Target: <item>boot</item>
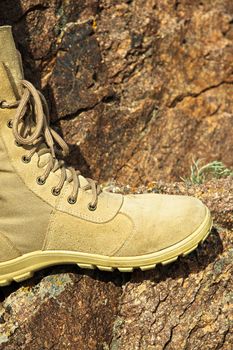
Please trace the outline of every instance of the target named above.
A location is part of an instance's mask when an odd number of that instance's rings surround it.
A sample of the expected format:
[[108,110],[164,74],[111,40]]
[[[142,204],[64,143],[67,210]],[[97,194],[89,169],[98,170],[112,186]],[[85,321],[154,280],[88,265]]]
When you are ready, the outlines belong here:
[[51,265],[73,263],[83,268],[93,268],[97,267],[101,270],[111,271],[117,269],[123,272],[139,268],[143,270],[154,268],[158,263],[167,264],[192,251],[205,239],[210,230],[212,223],[209,211],[200,200],[192,197],[154,194],[127,195],[115,194],[102,191],[97,183],[91,179],[85,178],[72,168],[66,166],[62,158],[68,151],[66,143],[62,139],[50,126],[49,120],[48,107],[44,97],[31,83],[23,79],[21,60],[14,43],[10,26],[0,27],[0,186],[0,286],[6,285],[13,281],[21,281],[30,277],[34,271]]

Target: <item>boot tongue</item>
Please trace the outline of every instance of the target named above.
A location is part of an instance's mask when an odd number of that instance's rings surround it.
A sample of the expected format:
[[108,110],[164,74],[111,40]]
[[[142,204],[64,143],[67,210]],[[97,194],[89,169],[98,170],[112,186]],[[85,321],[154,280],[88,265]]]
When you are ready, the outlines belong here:
[[16,97],[18,99],[21,94],[21,87],[20,82],[23,78],[23,72],[20,54],[17,50],[15,45],[12,33],[11,26],[2,26],[0,29],[0,60],[4,65],[6,69],[7,73]]

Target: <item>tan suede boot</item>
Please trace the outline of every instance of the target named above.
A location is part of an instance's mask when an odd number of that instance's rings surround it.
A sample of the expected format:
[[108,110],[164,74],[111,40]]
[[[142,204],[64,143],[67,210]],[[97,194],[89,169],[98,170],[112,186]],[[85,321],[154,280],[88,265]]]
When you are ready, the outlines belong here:
[[144,270],[154,268],[157,263],[166,264],[176,260],[178,256],[187,254],[197,247],[198,243],[204,240],[210,231],[212,222],[209,211],[199,200],[191,197],[153,194],[122,196],[101,191],[98,185],[93,180],[84,178],[73,169],[66,167],[60,157],[57,145],[64,153],[68,150],[65,143],[49,125],[48,109],[44,97],[28,82],[23,80],[20,60],[14,44],[10,26],[0,27],[0,178],[0,286],[6,285],[13,281],[21,281],[31,276],[37,270],[54,264],[74,263],[81,267],[90,268],[97,267],[102,270],[112,271],[115,267],[121,271],[132,271],[135,267]]

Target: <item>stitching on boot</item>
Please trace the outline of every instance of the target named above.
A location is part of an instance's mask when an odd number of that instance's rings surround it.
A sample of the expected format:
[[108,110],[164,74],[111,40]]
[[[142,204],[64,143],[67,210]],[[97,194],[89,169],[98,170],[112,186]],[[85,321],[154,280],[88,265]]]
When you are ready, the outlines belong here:
[[54,225],[55,217],[57,210],[56,208],[51,212],[50,217],[49,224],[48,224],[46,233],[45,234],[44,242],[42,247],[42,251],[46,250],[46,246],[47,247],[50,234],[52,231],[52,229]]
[[16,254],[21,255],[22,255],[22,252],[16,247],[15,246],[7,236],[7,234],[5,233],[3,233],[2,229],[0,232],[0,241],[2,237],[3,240],[5,244],[6,242],[6,245],[10,247]]
[[121,249],[125,247],[130,240],[134,235],[136,232],[136,224],[135,224],[130,216],[124,213],[120,212],[121,215],[123,215],[129,219],[130,219],[131,222],[133,227],[132,226],[132,230],[128,237],[126,239],[112,254],[113,255],[117,254]]

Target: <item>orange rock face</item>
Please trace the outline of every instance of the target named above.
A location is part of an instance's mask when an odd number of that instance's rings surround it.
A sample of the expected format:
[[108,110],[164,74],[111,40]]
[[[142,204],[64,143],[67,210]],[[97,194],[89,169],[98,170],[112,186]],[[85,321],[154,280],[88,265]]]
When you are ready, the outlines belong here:
[[174,180],[188,173],[192,159],[205,158],[206,162],[219,159],[228,166],[233,166],[232,146],[233,112],[233,4],[231,0],[195,1],[178,1],[136,0],[132,1],[106,0],[99,1],[17,0],[12,7],[10,0],[1,5],[0,24],[12,24],[16,40],[25,62],[26,76],[43,89],[50,102],[53,122],[61,128],[65,138],[71,147],[70,161],[85,173],[103,181],[114,179],[136,185],[157,179]]

